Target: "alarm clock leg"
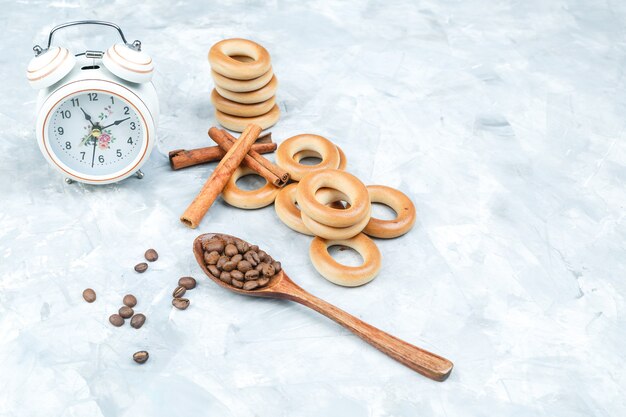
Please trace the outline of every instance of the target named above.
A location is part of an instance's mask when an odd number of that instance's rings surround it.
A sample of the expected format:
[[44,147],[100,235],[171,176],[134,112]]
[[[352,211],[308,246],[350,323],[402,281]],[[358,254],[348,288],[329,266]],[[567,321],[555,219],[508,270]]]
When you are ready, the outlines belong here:
[[75,181],[73,179],[69,178],[66,177],[64,180],[66,184],[73,184]]
[[143,179],[144,175],[144,173],[140,170],[138,170],[135,174],[135,176],[139,179]]

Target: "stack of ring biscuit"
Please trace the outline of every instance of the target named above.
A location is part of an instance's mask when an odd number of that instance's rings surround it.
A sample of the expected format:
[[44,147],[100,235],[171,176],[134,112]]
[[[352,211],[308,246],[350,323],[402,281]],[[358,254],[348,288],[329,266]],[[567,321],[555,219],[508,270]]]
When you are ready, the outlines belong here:
[[208,57],[211,67],[211,72],[215,85],[211,95],[211,100],[216,109],[216,117],[219,123],[226,128],[238,132],[242,132],[248,124],[254,123],[266,129],[275,124],[279,120],[280,112],[275,100],[275,95],[278,83],[272,69],[269,53],[264,47],[250,40],[236,38],[223,40],[217,43],[210,49]]
[[[278,165],[290,173],[291,178],[300,182],[289,185],[278,191],[274,202],[277,215],[289,227],[301,233],[314,236],[309,252],[313,265],[320,274],[333,283],[344,286],[358,286],[370,282],[381,269],[381,255],[376,245],[367,235],[378,238],[395,238],[407,233],[414,225],[416,217],[415,207],[406,195],[392,188],[379,185],[366,186],[354,176],[344,171],[346,164],[346,157],[336,145],[321,136],[307,134],[295,136],[284,141],[278,148],[276,156]],[[360,253],[364,261],[362,265],[354,267],[343,265],[334,260],[328,252],[328,247],[336,245],[348,246]],[[392,220],[383,220],[371,217],[371,203],[380,203],[388,206],[396,212],[396,218]],[[305,157],[318,157],[322,161],[316,165],[304,165],[299,162]]]

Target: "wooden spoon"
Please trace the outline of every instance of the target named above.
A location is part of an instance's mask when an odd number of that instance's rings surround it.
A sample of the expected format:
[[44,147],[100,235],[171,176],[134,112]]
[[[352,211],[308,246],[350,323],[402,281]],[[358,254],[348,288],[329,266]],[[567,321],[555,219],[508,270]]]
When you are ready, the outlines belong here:
[[384,353],[408,367],[421,374],[436,381],[444,381],[451,373],[454,364],[449,360],[408,343],[370,325],[317,297],[310,294],[294,283],[283,270],[273,276],[267,286],[253,290],[238,289],[215,278],[209,273],[204,261],[204,253],[201,242],[217,235],[239,239],[225,234],[209,233],[198,236],[194,241],[193,248],[197,262],[206,274],[216,283],[222,287],[240,294],[259,297],[285,299],[297,302],[318,312],[335,321]]

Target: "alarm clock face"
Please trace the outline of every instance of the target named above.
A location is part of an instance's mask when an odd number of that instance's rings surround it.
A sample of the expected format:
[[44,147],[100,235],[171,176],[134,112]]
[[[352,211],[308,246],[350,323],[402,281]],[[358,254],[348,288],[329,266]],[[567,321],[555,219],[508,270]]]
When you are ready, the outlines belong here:
[[139,112],[129,101],[114,93],[101,90],[87,90],[68,95],[58,102],[50,111],[43,133],[50,152],[54,154],[56,160],[71,170],[89,177],[106,177],[118,173],[136,161],[145,148],[146,130],[144,119]]

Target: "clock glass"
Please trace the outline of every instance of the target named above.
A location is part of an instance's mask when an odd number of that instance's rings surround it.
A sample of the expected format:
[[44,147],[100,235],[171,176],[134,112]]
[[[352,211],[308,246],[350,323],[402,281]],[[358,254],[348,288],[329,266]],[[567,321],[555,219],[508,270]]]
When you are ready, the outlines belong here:
[[51,150],[59,161],[77,172],[92,175],[105,175],[117,173],[125,168],[137,158],[141,150],[145,135],[145,128],[140,115],[133,105],[118,95],[102,91],[85,91],[68,96],[51,110],[45,133]]

